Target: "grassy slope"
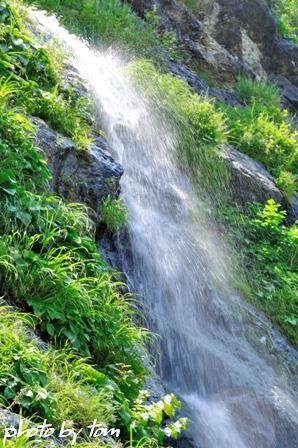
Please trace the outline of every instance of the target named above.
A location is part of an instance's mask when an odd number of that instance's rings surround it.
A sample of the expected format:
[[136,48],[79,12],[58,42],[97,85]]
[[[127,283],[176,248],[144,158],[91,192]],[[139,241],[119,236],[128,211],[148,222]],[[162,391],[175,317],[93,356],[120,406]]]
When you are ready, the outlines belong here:
[[[40,157],[30,143],[30,127],[23,114],[29,112],[43,117],[54,127],[76,139],[81,146],[86,146],[92,133],[85,117],[87,105],[59,86],[60,81],[49,52],[36,48],[23,32],[22,24],[9,7],[1,9],[1,73],[0,153],[4,163],[0,178],[1,220],[0,260],[1,294],[21,307],[34,312],[36,325],[55,346],[50,354],[43,354],[34,343],[9,343],[18,334],[14,326],[15,316],[5,317],[4,334],[0,348],[7,371],[3,371],[1,393],[3,404],[17,411],[21,406],[25,414],[47,415],[55,423],[64,413],[79,426],[94,410],[90,392],[104,396],[99,410],[108,423],[122,427],[125,432],[132,420],[137,422],[133,437],[138,441],[144,434],[153,440],[162,436],[160,429],[162,413],[157,405],[150,408],[149,421],[143,418],[149,412],[136,399],[144,371],[138,348],[145,341],[143,332],[132,324],[133,307],[120,293],[117,282],[96,251],[89,222],[83,207],[64,204],[61,200],[46,194],[46,181],[49,175]],[[221,110],[208,99],[195,96],[181,80],[160,73],[149,62],[139,62],[134,70],[137,82],[146,80],[147,93],[174,121],[180,132],[180,161],[189,170],[200,193],[205,187],[219,203],[223,194],[222,185],[227,183],[227,174],[216,150],[225,139],[231,139],[239,149],[256,156],[255,148],[260,147],[259,157],[268,166],[276,167],[275,158],[279,157],[282,169],[290,174],[284,182],[284,189],[291,193],[295,168],[291,161],[295,135],[285,114],[275,102],[275,94],[265,101],[258,85],[239,86],[239,94],[245,95],[247,120],[237,120],[238,109]],[[283,226],[283,216],[271,202],[262,210],[261,206],[244,215],[230,205],[220,209],[220,220],[225,223],[225,236],[240,255],[238,270],[246,274],[246,290],[250,299],[269,314],[283,329],[285,333],[294,343],[298,343],[297,299],[294,295],[297,287],[297,228]],[[39,0],[38,4],[59,11],[67,25],[74,25],[77,31],[96,39],[100,30],[102,39],[108,43],[120,40],[129,51],[137,47],[138,54],[155,57],[156,51],[167,49],[170,39],[157,40],[153,17],[147,26],[135,17],[127,6],[122,7],[116,2],[90,0],[82,2],[69,1],[66,9],[57,1],[46,2]],[[258,133],[253,146],[244,134],[247,128],[253,136],[259,115],[266,122],[265,135]],[[66,304],[67,321],[61,311],[61,302]],[[169,414],[176,400],[171,398],[171,407],[163,406]],[[80,24],[75,18],[81,5]],[[12,388],[6,382],[15,377]],[[271,131],[272,122],[279,131]],[[67,342],[68,350],[59,348]],[[20,328],[22,339],[26,330]],[[90,358],[83,361],[79,354]],[[76,132],[83,127],[85,133]]]
[[[298,343],[297,300],[297,230],[294,224],[289,231],[277,212],[276,225],[281,236],[277,247],[275,231],[267,222],[266,209],[262,211],[260,207],[244,214],[234,209],[230,203],[223,185],[227,185],[227,172],[216,151],[221,143],[228,139],[238,150],[245,152],[263,163],[276,178],[278,184],[289,199],[297,188],[297,132],[287,112],[281,108],[278,90],[273,86],[244,79],[237,80],[236,90],[239,96],[247,105],[242,109],[217,106],[206,97],[202,98],[192,94],[188,87],[181,81],[169,75],[162,75],[150,63],[138,61],[133,69],[136,78],[146,80],[147,94],[173,119],[180,132],[180,159],[182,164],[189,169],[196,187],[201,192],[206,188],[220,208],[220,218],[226,225],[224,236],[235,249],[235,262],[245,279],[239,287],[256,305],[265,310],[281,327],[286,335],[296,344]],[[137,49],[137,54],[149,56],[155,61],[154,52],[167,51],[168,42],[160,38],[157,43],[155,28],[152,22],[140,24],[140,20],[134,16],[128,6],[123,7],[116,2],[91,0],[78,3],[71,0],[72,8],[67,8],[55,0],[49,3],[39,0],[38,4],[58,12],[66,25],[74,27],[82,34],[88,35],[88,25],[96,23],[96,28],[92,28],[91,39],[96,40],[101,37],[102,42],[112,43],[119,40],[127,50]],[[282,255],[289,242],[293,250],[290,260]],[[73,16],[80,7],[81,23],[77,23]],[[138,33],[139,27],[145,27],[146,32]],[[121,17],[120,23],[115,24],[115,17]],[[264,235],[262,228],[268,224],[268,228]],[[130,30],[128,36],[123,30]],[[265,259],[259,253],[266,254]],[[259,225],[259,232],[254,228]],[[258,271],[262,275],[254,275]]]
[[[118,279],[101,258],[95,244],[93,227],[83,206],[76,204],[65,204],[62,199],[48,193],[49,173],[43,159],[31,143],[34,130],[26,116],[29,112],[43,118],[54,128],[76,140],[77,144],[86,147],[93,133],[89,123],[91,117],[87,99],[77,97],[71,88],[65,88],[56,67],[55,52],[37,46],[28,35],[18,6],[0,1],[0,77],[0,156],[1,160],[0,191],[0,295],[5,301],[33,315],[9,312],[3,307],[0,311],[0,405],[36,420],[44,418],[58,427],[64,419],[71,421],[78,428],[89,425],[94,419],[121,429],[123,442],[129,441],[132,446],[145,436],[147,445],[164,443],[165,428],[161,426],[164,416],[172,415],[179,404],[173,395],[167,396],[164,401],[154,404],[140,391],[146,371],[141,354],[147,338],[147,332],[133,323],[134,309],[130,296],[121,294]],[[28,331],[29,326],[36,327],[45,339],[51,342],[50,350],[43,353]],[[112,225],[119,223],[120,206],[113,217]],[[174,436],[178,434],[177,428],[168,425],[168,431]],[[177,424],[181,428],[186,425],[183,419]],[[131,434],[129,428],[134,421],[134,428]]]

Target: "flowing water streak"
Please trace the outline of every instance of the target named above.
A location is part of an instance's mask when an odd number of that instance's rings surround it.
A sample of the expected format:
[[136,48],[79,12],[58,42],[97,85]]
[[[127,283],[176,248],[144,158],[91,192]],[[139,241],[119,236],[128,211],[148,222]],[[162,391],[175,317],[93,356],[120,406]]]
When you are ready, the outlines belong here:
[[130,83],[122,60],[111,52],[103,53],[96,51],[58,25],[56,19],[34,11],[34,16],[43,27],[61,41],[71,53],[73,64],[90,86],[99,110],[100,124],[106,133],[114,154],[126,169],[122,181],[122,195],[129,212],[129,245],[118,245],[123,257],[123,268],[133,290],[142,294],[149,325],[161,335],[161,354],[160,373],[165,383],[184,398],[192,417],[192,433],[197,447],[208,448],[297,448],[298,443],[294,435],[298,429],[298,412],[294,392],[291,388],[286,370],[280,367],[278,372],[272,366],[270,355],[266,352],[266,362],[247,341],[252,338],[259,340],[268,324],[231,292],[227,294],[228,289],[225,279],[225,259],[214,236],[207,229],[203,208],[195,196],[186,175],[177,167],[175,150],[176,144],[175,132]]

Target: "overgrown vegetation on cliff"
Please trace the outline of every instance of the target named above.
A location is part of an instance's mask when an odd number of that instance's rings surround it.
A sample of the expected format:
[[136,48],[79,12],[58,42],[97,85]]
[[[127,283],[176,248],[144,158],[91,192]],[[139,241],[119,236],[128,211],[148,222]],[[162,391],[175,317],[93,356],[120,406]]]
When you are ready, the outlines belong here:
[[273,8],[277,21],[279,30],[284,37],[291,40],[298,45],[298,4],[296,0],[269,0],[269,5]]
[[[70,87],[66,89],[56,68],[55,53],[44,48],[39,48],[28,35],[17,6],[9,2],[0,1],[0,30],[0,156],[1,160],[0,191],[0,296],[11,308],[0,307],[0,394],[1,406],[37,421],[44,418],[57,427],[65,419],[76,428],[84,428],[94,420],[121,429],[121,440],[135,446],[141,441],[144,445],[163,444],[166,435],[176,436],[187,422],[183,419],[163,424],[164,417],[171,418],[180,405],[174,396],[169,395],[155,404],[141,391],[146,369],[144,365],[145,345],[148,335],[144,329],[137,327],[133,321],[135,310],[130,296],[121,293],[121,284],[99,255],[95,242],[95,231],[84,207],[78,204],[67,204],[49,192],[50,174],[41,155],[32,144],[34,129],[27,115],[34,114],[44,119],[54,128],[76,140],[78,145],[85,147],[92,136],[90,111],[87,99],[78,96]],[[50,345],[47,349],[41,346],[30,327],[35,328]],[[119,222],[118,213],[115,219],[110,210],[107,216],[113,226]],[[29,313],[23,314],[12,310],[11,305]]]
[[[0,293],[7,302],[32,314],[31,318],[26,315],[1,309],[0,357],[3,368],[0,374],[1,405],[37,419],[45,417],[56,426],[63,419],[71,420],[78,428],[94,418],[122,429],[122,441],[132,445],[164,443],[165,433],[178,434],[186,420],[163,427],[164,416],[172,417],[179,404],[172,395],[156,404],[148,403],[146,394],[140,392],[145,372],[142,355],[148,334],[133,323],[134,309],[131,298],[120,293],[121,284],[99,256],[94,240],[94,229],[83,206],[63,203],[62,199],[48,193],[49,173],[41,156],[32,145],[33,128],[26,115],[36,115],[46,120],[53,128],[74,139],[79,146],[86,147],[92,137],[90,104],[61,80],[54,53],[38,47],[26,34],[24,24],[12,4],[0,0],[0,77],[0,153],[1,159],[0,188]],[[228,182],[227,170],[218,153],[219,146],[228,139],[241,151],[248,153],[263,163],[275,176],[286,195],[290,197],[296,188],[297,136],[290,123],[289,116],[283,111],[275,87],[240,80],[237,87],[239,96],[248,104],[243,109],[219,107],[206,96],[196,96],[184,82],[168,74],[162,74],[149,60],[137,62],[133,70],[136,82],[178,128],[180,162],[191,174],[194,184],[200,192],[204,189],[216,200],[216,205],[227,204],[226,189]],[[271,316],[294,343],[298,344],[297,327],[297,228],[285,226],[283,212],[271,201],[265,207],[253,206],[246,214],[230,206],[219,213],[229,242],[240,253],[240,270],[247,273],[248,297]],[[155,61],[161,51],[176,51],[172,35],[158,36],[154,11],[144,23],[134,15],[129,7],[116,1],[68,1],[66,6],[63,2],[38,0],[37,4],[58,13],[68,27],[93,41],[100,39],[107,45],[118,41],[127,49]],[[108,200],[102,207],[111,229],[117,228],[120,216],[126,213],[119,207],[111,211]],[[50,350],[44,351],[28,329],[33,325],[51,345]]]
[[[237,93],[248,106],[241,108],[231,108],[217,105],[206,96],[199,97],[183,81],[168,74],[162,74],[151,64],[145,61],[133,64],[132,73],[137,84],[168,117],[174,124],[179,136],[178,153],[181,164],[189,172],[200,195],[207,192],[211,196],[214,206],[216,219],[221,223],[224,237],[228,242],[233,254],[236,273],[234,285],[256,305],[265,311],[277,323],[292,342],[298,346],[298,268],[298,230],[296,224],[285,226],[286,212],[279,210],[279,206],[272,199],[263,207],[259,204],[252,204],[245,213],[234,207],[229,196],[227,167],[220,157],[218,149],[227,139],[238,149],[263,163],[276,177],[279,186],[289,199],[297,189],[297,133],[290,123],[288,112],[280,107],[280,99],[276,87],[263,83],[258,83],[245,79],[239,79],[237,85]],[[236,279],[241,273],[242,282]]]
[[143,21],[135,15],[128,3],[117,0],[69,0],[65,2],[58,0],[25,0],[58,15],[62,19],[62,23],[71,31],[85,38],[92,43],[96,44],[100,43],[102,47],[116,44],[118,49],[122,47],[122,51],[131,53],[134,55],[155,58],[159,58],[158,53],[165,51],[173,56],[177,55],[177,51],[175,35],[170,33],[159,34],[158,30],[159,18],[154,11],[148,11]]
[[228,140],[235,148],[242,152],[247,154],[264,165],[275,178],[277,185],[284,193],[286,197],[290,200],[298,187],[298,132],[294,123],[287,110],[282,108],[280,96],[276,86],[262,81],[257,82],[241,77],[237,80],[236,87],[236,92],[246,106],[242,108],[236,107],[232,108],[222,106],[221,109],[224,113],[228,130]]

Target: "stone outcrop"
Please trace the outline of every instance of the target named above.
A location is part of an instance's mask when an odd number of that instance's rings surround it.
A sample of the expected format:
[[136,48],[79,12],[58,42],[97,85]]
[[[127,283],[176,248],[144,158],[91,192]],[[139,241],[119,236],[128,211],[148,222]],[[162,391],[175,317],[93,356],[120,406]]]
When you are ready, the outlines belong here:
[[259,163],[245,154],[241,153],[228,145],[225,145],[220,152],[222,158],[226,161],[230,176],[230,190],[231,196],[237,205],[244,209],[248,203],[255,202],[264,203],[271,198],[281,205],[283,209],[287,211],[287,223],[292,224],[298,217],[298,195],[296,194],[289,202],[284,196],[281,190],[276,186],[273,176]]
[[[228,86],[232,86],[234,79],[240,72],[257,79],[266,79],[273,76],[279,79],[278,83],[281,87],[281,92],[293,108],[297,110],[298,66],[298,46],[282,38],[278,32],[276,22],[270,8],[265,0],[200,0],[193,12],[181,3],[174,0],[131,0],[131,4],[139,15],[144,16],[146,11],[155,7],[161,19],[161,29],[169,31],[174,31],[177,37],[179,45],[191,58],[197,67],[212,72],[221,83]],[[198,81],[194,82],[196,75],[178,74],[175,66],[171,71],[183,77],[192,86],[199,86]]]
[[100,209],[102,201],[105,197],[114,197],[118,196],[119,190],[119,182],[123,172],[121,165],[115,161],[107,151],[107,144],[104,139],[100,137],[86,150],[79,149],[71,139],[63,137],[53,130],[43,121],[35,117],[30,117],[36,129],[35,145],[44,153],[47,163],[52,175],[51,189],[62,196],[67,202],[80,202],[84,204],[95,212],[91,215],[98,224],[101,221],[100,216]]
[[275,186],[274,179],[266,169],[259,163],[227,145],[221,149],[221,154],[227,163],[230,174],[230,188],[232,196],[236,203],[242,207],[251,202],[256,202],[265,203],[268,199],[272,198],[286,209],[286,202],[280,190]]

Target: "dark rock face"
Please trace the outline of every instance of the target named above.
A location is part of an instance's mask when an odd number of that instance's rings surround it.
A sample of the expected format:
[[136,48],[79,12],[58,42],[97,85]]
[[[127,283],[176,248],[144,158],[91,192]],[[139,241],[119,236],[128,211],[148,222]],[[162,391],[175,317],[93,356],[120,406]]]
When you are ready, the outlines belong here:
[[[173,0],[131,0],[132,5],[138,14],[143,16],[146,10],[156,6],[157,12],[161,19],[162,28],[176,33],[180,47],[187,52],[195,63],[201,68],[209,70],[215,74],[219,81],[231,85],[239,72],[258,79],[265,79],[269,76],[282,77],[289,87],[280,89],[290,106],[297,110],[297,93],[293,94],[293,89],[298,88],[298,46],[283,39],[278,33],[276,22],[268,5],[265,0],[200,0],[194,13],[187,9],[184,5]],[[196,75],[187,73],[182,69],[184,73],[182,77],[197,91],[201,88]],[[171,63],[169,69],[180,76],[178,68]],[[217,97],[218,92],[211,93],[210,88],[210,95]],[[222,98],[222,92],[218,95]]]
[[291,110],[293,112],[298,109],[298,87],[294,86],[288,79],[280,75],[278,76],[270,75],[269,80],[277,84],[280,90],[284,100],[285,104],[285,106]]
[[249,203],[254,202],[264,203],[271,198],[281,205],[283,209],[287,211],[287,217],[286,221],[289,225],[295,222],[298,217],[298,195],[296,194],[289,203],[281,192],[277,187],[272,176],[262,165],[246,155],[241,153],[226,144],[221,150],[221,156],[226,160],[230,175],[230,189],[231,195],[237,205],[243,208]]
[[238,58],[231,54],[215,40],[204,26],[184,5],[173,0],[132,0],[131,2],[138,14],[142,16],[146,10],[151,9],[156,6],[157,12],[161,19],[162,28],[169,31],[175,31],[181,48],[185,50],[194,60],[199,61],[202,67],[216,71],[220,79],[225,82],[236,76],[239,72],[245,70]]
[[60,135],[48,127],[46,123],[39,119],[31,117],[32,121],[36,127],[35,145],[42,150],[45,155],[49,169],[52,173],[52,182],[51,189],[62,196],[66,200],[70,202],[80,202],[91,208],[95,213],[94,217],[96,222],[100,223],[100,207],[103,199],[108,196],[115,197],[119,194],[119,182],[123,172],[121,165],[114,160],[111,155],[102,149],[102,146],[107,145],[103,138],[98,138],[94,144],[87,150],[81,150],[76,147],[73,141]]
[[[260,54],[260,64],[268,74],[271,72],[286,77],[293,85],[298,85],[298,47],[290,42],[282,39],[277,30],[276,23],[271,11],[266,2],[262,0],[217,0],[212,3],[218,6],[218,13],[216,26],[212,34],[219,43],[233,55],[238,57],[245,66],[248,62],[245,53],[245,38],[251,40],[251,49],[259,50]],[[238,42],[235,46],[235,41]]]
[[184,65],[173,60],[171,60],[165,64],[168,70],[173,74],[181,78],[191,86],[194,92],[199,94],[208,92],[209,96],[214,98],[218,101],[232,107],[235,106],[241,106],[243,105],[236,96],[234,93],[224,89],[209,87],[207,83],[202,80],[185,66]]
[[260,164],[249,157],[227,146],[226,146],[221,150],[221,154],[227,163],[230,174],[230,187],[232,196],[237,204],[238,205],[243,207],[248,203],[253,201],[263,203],[272,198],[286,209],[286,202],[280,190],[276,186],[273,178],[267,170]]

